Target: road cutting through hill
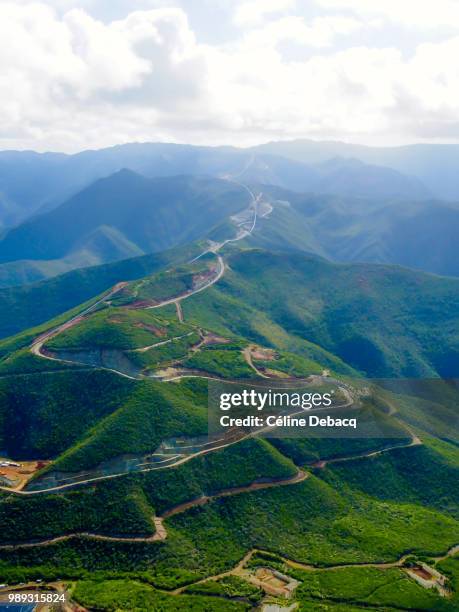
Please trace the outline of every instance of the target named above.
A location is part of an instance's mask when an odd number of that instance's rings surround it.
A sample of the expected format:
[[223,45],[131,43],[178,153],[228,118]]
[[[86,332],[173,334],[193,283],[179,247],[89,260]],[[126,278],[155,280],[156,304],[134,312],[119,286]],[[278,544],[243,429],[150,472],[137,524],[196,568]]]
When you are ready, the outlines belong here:
[[276,487],[292,485],[300,483],[309,477],[309,473],[299,469],[293,476],[282,479],[267,479],[263,481],[256,481],[248,485],[237,487],[231,487],[209,495],[203,495],[173,507],[166,511],[160,516],[156,516],[152,519],[155,526],[155,532],[152,536],[146,537],[112,536],[87,532],[76,532],[35,542],[29,542],[14,544],[6,544],[0,545],[0,550],[12,550],[42,546],[47,546],[74,538],[80,538],[105,541],[128,542],[145,542],[164,541],[167,537],[167,531],[164,525],[164,520],[173,516],[187,511],[195,507],[202,506],[212,501],[222,498]]
[[[247,186],[241,184],[249,193],[252,199],[249,209],[253,208],[254,213],[252,223],[250,230],[246,230],[232,239],[228,239],[220,243],[216,243],[213,247],[204,251],[190,262],[195,261],[207,253],[212,252],[217,256],[218,264],[217,274],[203,286],[179,296],[167,299],[155,305],[146,307],[146,309],[154,309],[163,307],[172,304],[176,305],[179,320],[183,321],[183,313],[179,302],[207,289],[220,280],[225,272],[225,264],[223,258],[217,253],[228,243],[240,240],[253,232],[256,226],[258,205],[262,195],[261,193],[256,196],[253,193]],[[65,361],[49,356],[42,352],[42,348],[45,342],[53,338],[67,329],[79,323],[86,316],[95,310],[98,306],[117,293],[130,283],[123,281],[118,283],[93,304],[88,307],[62,324],[38,336],[32,343],[30,349],[32,353],[38,356],[56,361]]]
[[[200,256],[211,251],[217,255],[218,261],[218,273],[204,285],[179,297],[170,298],[149,308],[159,308],[171,304],[175,304],[179,319],[184,319],[181,307],[181,301],[207,289],[220,280],[225,271],[225,264],[223,258],[218,252],[225,244],[240,240],[254,231],[257,221],[258,206],[262,197],[260,192],[256,197],[249,188],[243,185],[251,195],[252,201],[250,208],[254,211],[250,229],[242,229],[249,222],[244,220],[239,224],[240,231],[235,238],[226,240],[203,252]],[[46,353],[43,349],[44,343],[57,335],[82,321],[84,317],[91,313],[102,303],[124,288],[128,283],[120,282],[93,304],[62,324],[36,338],[31,346],[31,352],[40,357],[65,363],[74,363]],[[235,441],[233,440],[215,447],[207,448],[186,456],[181,456],[175,461],[164,466],[147,468],[140,471],[146,471],[176,467],[200,455],[224,448],[250,436],[257,435],[262,432],[258,432],[245,435]],[[78,482],[68,483],[49,488],[32,491],[15,491],[16,494],[28,495],[53,492],[102,480],[123,476],[126,472],[91,478]],[[219,379],[219,377],[207,376],[203,373],[180,372],[176,376],[163,379],[168,381],[177,380],[183,377],[195,376],[200,378]],[[253,364],[250,352],[244,353],[247,362],[259,376],[265,377]],[[106,368],[120,375],[134,379],[138,378],[114,369]],[[350,393],[344,390],[347,401],[345,405],[349,405],[352,401]],[[147,350],[151,347],[144,347],[137,350]],[[6,487],[0,487],[4,490],[11,490]],[[408,446],[414,445],[414,439]],[[266,216],[269,212],[259,216]]]

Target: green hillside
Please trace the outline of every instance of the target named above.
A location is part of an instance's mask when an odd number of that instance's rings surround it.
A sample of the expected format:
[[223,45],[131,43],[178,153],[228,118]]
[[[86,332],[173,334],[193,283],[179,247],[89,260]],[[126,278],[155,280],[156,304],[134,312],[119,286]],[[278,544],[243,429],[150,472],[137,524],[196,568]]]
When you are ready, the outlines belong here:
[[[454,426],[457,386],[437,376],[454,372],[459,309],[457,281],[389,266],[335,264],[299,253],[276,253],[233,245],[219,250],[225,265],[219,282],[207,286],[214,254],[186,266],[174,264],[127,284],[118,293],[0,342],[0,448],[16,461],[51,460],[34,471],[22,492],[3,486],[0,492],[0,572],[4,583],[64,579],[74,601],[103,610],[126,609],[252,610],[266,597],[249,580],[261,565],[299,580],[289,603],[298,603],[301,610],[453,611],[457,600],[457,568],[452,555],[459,540],[457,483],[459,459]],[[370,411],[381,410],[390,426],[384,439],[259,438],[259,432],[230,431],[227,435],[208,437],[208,378],[254,380],[273,387],[285,377],[314,385],[339,385],[342,396]],[[420,586],[407,570],[422,560],[444,569],[448,598]],[[401,379],[407,375],[437,377],[437,381]],[[363,374],[398,379],[364,381]],[[206,290],[191,294],[201,281]],[[169,301],[180,296],[181,309]],[[46,329],[50,334],[31,344]]]
[[107,290],[120,281],[129,281],[141,278],[158,270],[188,260],[200,252],[201,247],[199,243],[192,244],[153,254],[102,265],[78,269],[49,279],[34,283],[35,278],[19,279],[13,284],[18,285],[29,283],[22,286],[2,287],[0,270],[0,322],[0,338],[6,337],[43,323]]
[[134,386],[132,381],[109,372],[93,370],[82,371],[78,370],[68,372],[40,373],[23,376],[10,376],[0,379],[0,447],[19,459],[45,459],[58,456],[79,439],[94,425],[120,407],[134,391]]
[[422,198],[410,198],[401,202],[396,198],[349,197],[344,190],[333,195],[321,193],[299,193],[268,185],[261,185],[257,188],[274,208],[269,215],[259,220],[256,231],[250,240],[250,245],[272,250],[299,250],[325,257],[333,261],[396,264],[442,275],[459,276],[459,270],[455,255],[455,244],[459,226],[459,209],[455,203]]
[[51,350],[65,349],[70,350],[103,348],[136,349],[162,342],[188,333],[193,330],[191,326],[179,323],[175,320],[168,319],[152,310],[134,310],[111,308],[110,307],[97,312],[80,324],[68,329],[49,341],[46,345]]
[[411,504],[403,504],[393,500],[383,502],[354,492],[351,496],[336,491],[329,485],[311,476],[303,483],[225,497],[180,513],[166,520],[168,536],[164,542],[113,542],[80,538],[31,549],[3,550],[3,572],[9,575],[52,575],[53,569],[58,566],[60,575],[76,578],[89,576],[142,576],[156,586],[169,589],[230,569],[252,548],[270,551],[288,558],[322,567],[351,563],[394,561],[408,551],[416,554],[431,555],[441,554],[459,538],[459,525],[455,520],[438,512]]
[[[53,210],[33,218],[6,233],[0,242],[0,264],[22,261],[22,267],[26,269],[36,261],[47,262],[51,271],[41,270],[43,276],[51,276],[71,269],[125,259],[189,243],[204,236],[217,225],[249,205],[251,197],[242,186],[225,180],[182,176],[171,178],[149,179],[128,170],[122,170],[110,176],[99,180]],[[55,263],[65,263],[65,269],[55,270]]]
[[456,486],[459,476],[459,465],[457,461],[459,454],[455,452],[455,464],[427,445],[395,449],[391,452],[370,458],[358,459],[330,465],[327,469],[318,473],[327,481],[339,486],[342,484],[361,491],[368,495],[384,500],[396,499],[402,502],[417,503],[425,507],[437,508],[458,518],[459,493]]
[[[51,493],[21,498],[0,494],[0,516],[2,524],[0,544],[17,543],[33,538],[39,540],[67,534],[86,532],[113,535],[129,535],[150,536],[156,531],[151,519],[155,514],[159,515],[179,504],[198,498],[203,495],[211,495],[227,488],[245,486],[257,481],[282,479],[292,477],[297,471],[293,464],[279,453],[265,440],[247,440],[236,445],[193,459],[187,463],[169,470],[152,471],[141,474],[123,476],[112,481],[97,482],[92,489],[79,489],[58,494]],[[250,464],[246,462],[250,455]]]
[[[284,335],[282,347],[295,353],[295,341],[308,341],[329,351],[364,374],[379,377],[430,377],[434,376],[453,377],[459,372],[459,283],[455,280],[388,266],[334,264],[318,258],[305,255],[273,253],[260,250],[247,250],[233,253],[229,259],[230,270],[220,282],[203,294],[194,296],[184,304],[185,317],[197,322],[232,331],[268,345],[281,346],[279,335]],[[230,307],[238,315],[232,316]]]

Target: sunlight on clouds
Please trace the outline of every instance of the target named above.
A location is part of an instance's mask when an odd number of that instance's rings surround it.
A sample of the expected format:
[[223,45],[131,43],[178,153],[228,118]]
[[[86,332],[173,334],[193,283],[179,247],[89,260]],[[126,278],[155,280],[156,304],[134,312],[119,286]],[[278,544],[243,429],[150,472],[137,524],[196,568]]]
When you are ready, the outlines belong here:
[[[108,145],[131,140],[166,140],[213,144],[249,144],[281,137],[339,138],[372,141],[379,137],[406,140],[423,139],[426,124],[430,133],[447,134],[447,125],[459,117],[459,70],[452,58],[459,56],[459,37],[432,42],[420,41],[409,54],[389,45],[374,47],[356,44],[357,36],[371,25],[352,14],[326,14],[310,18],[299,15],[270,16],[265,22],[242,28],[230,43],[205,45],[196,36],[183,9],[177,7],[132,11],[119,20],[104,23],[83,9],[73,9],[60,16],[44,3],[0,2],[0,35],[3,43],[0,55],[0,146],[71,150]],[[319,0],[341,7],[359,4],[357,0]],[[285,54],[284,45],[293,42],[302,50],[291,57]]]

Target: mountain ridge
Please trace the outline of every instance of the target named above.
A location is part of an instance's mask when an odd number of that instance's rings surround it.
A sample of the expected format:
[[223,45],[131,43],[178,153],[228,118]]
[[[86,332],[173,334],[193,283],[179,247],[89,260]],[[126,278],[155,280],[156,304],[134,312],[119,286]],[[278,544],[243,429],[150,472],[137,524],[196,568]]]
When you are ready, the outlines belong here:
[[[334,175],[323,178],[317,168],[289,158],[232,147],[210,147],[164,143],[131,143],[103,149],[83,151],[76,154],[44,153],[14,151],[0,152],[0,227],[12,227],[37,214],[53,209],[100,178],[107,177],[125,167],[151,178],[162,176],[187,175],[231,176],[237,179],[243,177],[246,182],[261,182],[275,184],[299,191],[323,189],[336,192],[340,181],[333,189]],[[384,180],[388,169],[368,167],[367,172],[377,178],[378,194],[368,189],[364,173],[355,173],[346,186],[347,190],[354,195],[361,193],[371,197],[428,197],[429,193],[417,179],[392,171],[392,181]]]

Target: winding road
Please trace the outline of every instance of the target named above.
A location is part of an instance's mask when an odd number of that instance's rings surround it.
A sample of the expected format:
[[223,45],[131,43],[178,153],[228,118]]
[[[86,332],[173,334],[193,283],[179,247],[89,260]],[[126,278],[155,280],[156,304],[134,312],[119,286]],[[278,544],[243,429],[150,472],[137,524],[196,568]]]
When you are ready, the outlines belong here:
[[[218,266],[216,275],[202,286],[177,297],[167,299],[147,309],[159,308],[175,303],[179,320],[184,320],[180,302],[209,288],[220,280],[225,272],[225,262],[219,252],[227,243],[238,241],[251,234],[255,229],[258,216],[258,207],[262,197],[262,193],[255,195],[247,186],[240,184],[250,194],[252,202],[249,208],[253,209],[253,217],[249,230],[242,227],[248,223],[246,219],[240,222],[237,236],[214,245],[196,257],[192,262],[207,253],[212,252],[217,256]],[[75,363],[50,355],[43,351],[43,345],[52,338],[80,322],[85,317],[93,312],[96,308],[125,287],[129,283],[119,282],[95,302],[60,325],[42,334],[33,341],[30,347],[32,353],[42,358],[69,363]],[[199,456],[225,448],[244,439],[258,435],[269,427],[258,431],[249,433],[200,450],[185,456],[179,454],[171,461],[164,461],[167,465],[149,466],[137,471],[144,472],[155,470],[175,468]],[[34,490],[15,490],[1,485],[1,489],[17,495],[32,495],[64,491],[74,487],[123,476],[128,472],[123,471],[118,473],[92,477],[74,482],[70,482],[46,488]],[[402,444],[357,456],[343,457],[324,461],[322,467],[329,463],[374,456],[401,447]],[[247,362],[260,377],[267,378],[254,365],[252,361],[250,351],[246,350],[244,354]],[[142,352],[168,343],[175,339],[171,339],[134,350]],[[200,374],[195,375],[183,373],[165,380],[170,381],[191,376],[206,377]],[[185,506],[189,507],[204,503],[213,497],[187,502]],[[235,489],[232,493],[223,491],[219,496],[234,494],[248,490],[244,487]],[[411,446],[422,443],[414,434],[412,441],[404,446]],[[88,534],[73,534],[79,536],[103,538],[108,536],[103,536]],[[136,378],[125,373],[115,370],[111,370],[118,374],[130,378]],[[262,489],[268,486],[281,486],[281,483],[266,485],[255,485]],[[344,406],[349,405],[352,400],[348,392]],[[206,376],[210,379],[218,377]],[[189,334],[177,338],[184,337]]]
[[[253,482],[248,485],[228,488],[208,495],[202,495],[166,510],[162,515],[151,517],[155,530],[153,535],[145,537],[127,536],[115,536],[86,532],[74,532],[42,540],[0,545],[0,550],[16,550],[47,546],[76,538],[112,542],[155,542],[166,541],[168,534],[164,521],[171,517],[221,498],[277,487],[296,485],[307,479],[311,475],[300,468],[294,475],[287,478]],[[245,185],[241,184],[249,193],[252,199],[253,217],[249,230],[245,226],[250,222],[245,220],[240,223],[236,237],[213,245],[191,261],[195,261],[207,253],[213,252],[217,258],[216,274],[203,285],[182,295],[167,299],[145,309],[155,309],[174,304],[176,308],[178,320],[183,323],[182,301],[209,288],[220,280],[225,272],[225,262],[219,251],[228,243],[239,241],[253,233],[256,227],[258,216],[258,207],[263,194],[256,195]],[[32,354],[46,359],[68,363],[76,363],[47,354],[43,349],[44,344],[48,341],[81,321],[128,284],[122,282],[117,284],[95,302],[65,322],[37,337],[29,347]],[[198,451],[185,455],[179,453],[166,465],[145,467],[138,472],[145,472],[161,469],[175,468],[199,456],[226,448],[243,440],[260,434],[264,430],[258,430],[241,436],[205,445]],[[340,568],[369,567],[384,569],[403,567],[410,553],[406,553],[397,560],[390,562],[374,562],[337,564],[325,567],[302,563],[284,557],[280,557],[285,564],[293,568],[308,571],[327,571]],[[56,493],[95,482],[123,476],[128,472],[124,471],[119,473],[87,478],[77,482],[71,482],[37,490],[15,490],[2,486],[0,489],[16,495],[30,495]],[[325,468],[328,464],[374,457],[399,448],[415,446],[423,443],[418,436],[410,430],[412,438],[408,444],[396,445],[358,455],[326,459],[311,467]],[[265,551],[252,548],[239,562],[234,568],[220,574],[206,577],[192,584],[198,584],[240,573],[254,554]],[[153,348],[190,336],[193,332],[133,350],[137,352],[145,352]],[[244,356],[247,363],[260,378],[271,378],[258,370],[253,363],[251,350],[248,346],[244,351]],[[444,559],[459,552],[459,545],[454,545],[438,560]],[[199,374],[188,374],[184,373],[164,380],[169,381],[191,376],[204,377]],[[187,584],[174,590],[171,594],[181,594],[191,585]],[[345,406],[354,401],[347,391]],[[116,370],[111,370],[122,376],[133,377]],[[390,415],[397,409],[390,407]]]
[[[304,564],[279,555],[278,556],[286,565],[292,568],[310,572],[315,571],[324,572],[348,568],[374,568],[382,570],[396,568],[402,568],[408,558],[412,553],[405,553],[395,561],[391,562],[363,562],[347,563],[323,566],[316,566],[312,564]],[[199,580],[191,584],[187,584],[172,590],[170,594],[177,595],[182,593],[192,586],[205,583],[209,581],[216,581],[228,576],[235,575],[239,575],[253,556],[258,553],[265,553],[272,554],[272,551],[265,551],[261,549],[252,549],[246,553],[236,566],[229,570],[216,575],[210,576]],[[440,561],[455,555],[459,552],[459,545],[454,545],[443,555],[439,557],[433,557],[436,561]]]
[[147,537],[112,536],[85,532],[76,532],[38,541],[0,545],[0,550],[12,550],[42,546],[47,546],[74,538],[80,538],[96,540],[123,542],[145,542],[162,541],[167,538],[167,531],[162,521],[173,516],[184,512],[194,507],[201,506],[220,498],[277,487],[297,484],[303,481],[309,477],[309,473],[299,469],[295,475],[282,479],[271,479],[264,481],[256,481],[248,485],[228,488],[209,495],[203,495],[173,507],[166,511],[160,516],[156,516],[152,519],[156,529],[154,535]]

